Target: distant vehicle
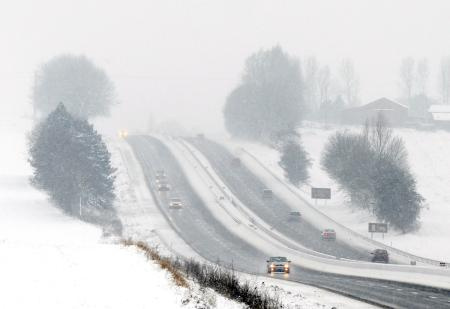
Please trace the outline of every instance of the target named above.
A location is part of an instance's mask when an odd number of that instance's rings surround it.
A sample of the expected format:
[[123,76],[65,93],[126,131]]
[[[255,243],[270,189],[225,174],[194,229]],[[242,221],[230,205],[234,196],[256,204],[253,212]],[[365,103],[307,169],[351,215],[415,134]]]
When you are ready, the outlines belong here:
[[371,261],[374,262],[389,263],[389,255],[386,249],[375,249],[372,253],[371,251],[372,256]]
[[181,209],[183,208],[183,204],[180,198],[171,198],[169,201],[169,209]]
[[273,193],[272,190],[268,189],[264,189],[262,195],[263,198],[266,199],[270,199],[273,197]]
[[119,130],[118,134],[119,138],[126,139],[128,136],[128,131],[124,130]]
[[156,170],[156,176],[160,176],[165,177],[166,175],[164,170],[160,169],[161,170]]
[[295,222],[299,222],[301,220],[301,216],[302,217],[300,212],[298,211],[293,211],[291,212],[290,212],[288,217],[288,221]]
[[277,272],[290,273],[290,265],[291,261],[290,261],[285,257],[271,257],[266,261],[267,263],[267,272],[270,273]]
[[240,167],[241,165],[241,160],[238,158],[233,158],[231,161],[231,166],[234,167]]
[[167,180],[165,175],[159,175],[157,174],[155,178],[156,182],[157,183],[166,182],[166,180]]
[[205,139],[205,135],[203,133],[199,133],[198,135],[197,133],[197,138],[200,139]]
[[168,191],[170,190],[170,186],[166,183],[164,182],[159,182],[157,188],[158,191]]
[[326,229],[322,231],[321,236],[323,240],[336,240],[336,234],[335,230],[331,229]]

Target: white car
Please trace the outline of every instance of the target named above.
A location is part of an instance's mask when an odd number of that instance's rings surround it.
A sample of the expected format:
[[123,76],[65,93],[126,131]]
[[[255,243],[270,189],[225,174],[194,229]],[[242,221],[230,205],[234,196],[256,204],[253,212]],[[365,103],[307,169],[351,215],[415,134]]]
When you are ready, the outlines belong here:
[[181,209],[183,208],[183,204],[180,198],[171,198],[169,201],[169,209]]

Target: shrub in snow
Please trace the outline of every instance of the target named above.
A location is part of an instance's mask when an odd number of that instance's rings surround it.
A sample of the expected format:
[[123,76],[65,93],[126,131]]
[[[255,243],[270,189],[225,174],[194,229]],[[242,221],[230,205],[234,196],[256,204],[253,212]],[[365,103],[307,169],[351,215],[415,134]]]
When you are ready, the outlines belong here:
[[307,153],[304,149],[301,143],[294,141],[287,141],[281,150],[281,156],[279,164],[283,169],[285,173],[285,175],[289,181],[295,185],[298,185],[304,183],[308,180],[309,176],[308,169],[311,165],[311,161]]
[[352,200],[357,205],[369,209],[381,220],[388,223],[404,232],[409,231],[417,227],[417,222],[424,199],[416,190],[416,182],[410,171],[407,162],[407,154],[402,139],[393,136],[392,128],[389,128],[384,117],[380,114],[374,123],[367,123],[362,132],[358,134],[343,132],[338,132],[331,137],[325,147],[322,156],[322,165],[329,175],[341,185],[349,194]]
[[115,170],[111,165],[109,152],[101,137],[86,120],[78,119],[69,114],[63,104],[59,104],[57,108],[35,127],[31,134],[29,144],[29,162],[33,169],[32,184],[47,193],[55,203],[66,212],[80,217],[86,220],[102,220],[110,223],[115,232],[120,229],[120,225],[117,221],[113,207],[115,197],[114,190]]

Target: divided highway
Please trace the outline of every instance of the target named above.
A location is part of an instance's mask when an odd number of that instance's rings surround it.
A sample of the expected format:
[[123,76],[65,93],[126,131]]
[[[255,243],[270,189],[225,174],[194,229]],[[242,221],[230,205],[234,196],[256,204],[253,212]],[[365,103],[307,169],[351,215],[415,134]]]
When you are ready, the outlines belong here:
[[227,186],[240,200],[263,220],[285,235],[298,242],[304,246],[315,251],[346,259],[370,261],[370,253],[366,250],[353,247],[340,240],[341,235],[337,235],[337,241],[324,241],[321,237],[321,231],[307,221],[303,219],[296,223],[288,220],[289,214],[292,208],[274,194],[272,199],[267,199],[263,197],[263,190],[267,187],[247,168],[243,164],[238,167],[233,167],[231,163],[234,157],[226,148],[212,141],[202,138],[192,138],[187,140],[203,153],[214,169],[220,176]]
[[[178,163],[174,157],[164,144],[157,139],[145,136],[130,136],[128,140],[141,166],[148,185],[161,211],[173,227],[189,245],[207,260],[233,266],[236,270],[263,275],[265,274],[265,266],[266,254],[253,247],[243,240],[232,233],[212,216],[208,208],[193,189]],[[323,273],[304,269],[300,267],[293,267],[291,274],[284,278],[329,289],[357,298],[377,304],[399,308],[448,308],[450,304],[450,291],[386,281],[351,277]],[[164,169],[172,189],[167,193],[161,193],[155,190],[155,172],[159,169]],[[337,242],[335,247],[327,253],[348,257],[364,259],[364,253],[346,247]],[[168,210],[168,197],[180,197],[186,204],[182,210]],[[240,193],[239,198],[250,208],[252,203],[258,203],[256,193],[247,192],[246,194]],[[287,230],[287,233],[295,233],[295,228]],[[231,179],[226,183],[231,186]],[[311,230],[311,236],[316,231]],[[247,193],[251,197],[244,197]],[[224,161],[226,165],[230,161]]]

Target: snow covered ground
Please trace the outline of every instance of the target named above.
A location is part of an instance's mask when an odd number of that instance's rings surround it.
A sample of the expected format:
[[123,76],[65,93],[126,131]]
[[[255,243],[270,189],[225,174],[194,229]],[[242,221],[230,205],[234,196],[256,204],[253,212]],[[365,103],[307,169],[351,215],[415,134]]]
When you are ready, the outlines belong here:
[[168,273],[152,262],[147,261],[146,257],[132,248],[126,248],[102,238],[100,228],[79,221],[65,215],[49,203],[45,195],[28,185],[29,170],[25,158],[25,133],[28,127],[25,122],[21,127],[17,122],[11,126],[2,121],[2,138],[6,143],[6,147],[2,147],[0,185],[0,308],[153,308],[156,304],[158,308],[196,308],[198,299],[204,303],[214,304],[219,308],[242,308],[242,305],[220,296],[210,290],[202,291],[191,281],[191,289],[179,288],[172,281]]
[[[50,204],[45,195],[29,185],[28,180],[31,171],[26,161],[26,134],[30,127],[29,120],[3,120],[0,124],[0,137],[3,142],[0,163],[0,308],[155,308],[209,308],[244,308],[240,304],[225,298],[208,289],[200,289],[195,283],[190,282],[191,289],[179,288],[173,283],[169,274],[154,263],[149,261],[136,249],[124,247],[110,240],[102,238],[101,229],[67,216]],[[170,254],[174,252],[181,255],[196,256],[170,229],[156,209],[145,186],[138,166],[124,143],[110,140],[110,148],[113,153],[113,162],[118,168],[118,213],[124,220],[125,236],[146,241],[153,245],[158,245],[162,253]],[[292,308],[370,308],[371,306],[316,288],[268,278],[242,275],[246,279],[251,280],[257,285],[280,297]]]
[[[415,254],[429,258],[448,261],[450,254],[450,246],[448,245],[450,237],[450,225],[447,221],[450,217],[450,192],[447,188],[450,188],[450,132],[440,131],[418,131],[404,128],[395,130],[395,134],[403,138],[409,154],[409,163],[414,174],[417,178],[418,191],[426,198],[426,205],[421,214],[421,227],[418,231],[405,235],[395,231],[390,231],[382,240],[381,235],[374,235],[375,239],[384,243]],[[341,127],[325,126],[315,123],[307,122],[300,130],[303,144],[314,162],[310,172],[310,185],[300,188],[306,198],[310,198],[310,186],[316,187],[332,187],[332,199],[328,201],[318,201],[316,207],[321,211],[337,221],[354,230],[369,237],[367,222],[376,222],[375,218],[368,212],[353,207],[348,203],[344,192],[338,190],[338,185],[320,168],[320,158],[322,150],[329,136],[340,129],[346,129]],[[278,166],[279,156],[278,152],[263,145],[239,141],[232,141],[226,140],[226,144],[233,148],[242,147],[254,155],[279,176],[283,175],[283,170]],[[315,201],[310,199],[311,203],[315,205]],[[357,129],[349,126],[349,130]]]

